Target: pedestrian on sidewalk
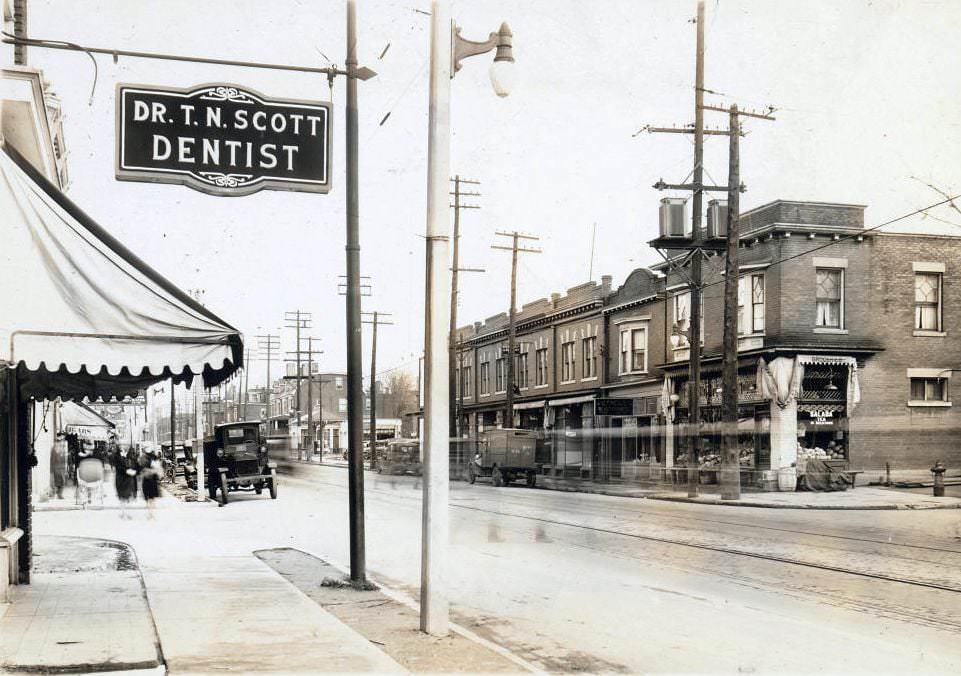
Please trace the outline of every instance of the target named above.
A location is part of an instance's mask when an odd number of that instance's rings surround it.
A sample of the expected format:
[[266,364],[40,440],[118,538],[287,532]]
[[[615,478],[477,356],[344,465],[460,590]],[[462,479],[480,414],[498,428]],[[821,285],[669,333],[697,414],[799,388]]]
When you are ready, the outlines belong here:
[[145,463],[141,471],[142,481],[142,491],[148,512],[148,519],[154,519],[154,512],[155,500],[160,496],[160,481],[163,471],[162,463],[153,452],[148,452],[145,457]]
[[51,450],[51,457],[50,464],[54,491],[57,499],[63,499],[62,493],[65,483],[67,471],[67,443],[65,434],[62,432],[58,432]]
[[126,448],[121,448],[114,457],[113,465],[115,470],[115,486],[118,498],[120,502],[122,519],[131,519],[126,510],[129,502],[136,498],[137,490],[137,462],[130,450]]

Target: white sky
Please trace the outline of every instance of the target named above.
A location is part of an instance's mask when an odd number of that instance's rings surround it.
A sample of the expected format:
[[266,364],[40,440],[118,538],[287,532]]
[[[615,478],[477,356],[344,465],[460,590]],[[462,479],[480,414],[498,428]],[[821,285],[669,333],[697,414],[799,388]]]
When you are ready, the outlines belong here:
[[[462,275],[461,325],[506,310],[509,300],[509,254],[491,250],[494,229],[515,229],[539,235],[544,254],[523,256],[519,268],[519,305],[589,280],[591,224],[598,224],[593,277],[611,273],[617,286],[633,268],[658,260],[645,243],[656,235],[657,178],[677,183],[692,169],[691,142],[685,135],[631,135],[647,122],[663,126],[693,121],[694,0],[638,0],[591,2],[575,0],[478,0],[454,2],[454,16],[467,38],[482,39],[505,19],[513,30],[518,82],[510,98],[497,99],[486,79],[492,54],[468,59],[453,83],[451,172],[481,180],[481,209],[463,213],[461,262],[488,272]],[[948,189],[961,190],[959,95],[961,91],[960,2],[915,0],[707,1],[706,87],[725,95],[706,97],[712,103],[779,108],[777,122],[748,122],[742,145],[743,211],[778,198],[866,204],[869,226],[941,199],[911,175]],[[64,104],[72,199],[144,259],[183,288],[205,288],[205,304],[248,336],[282,325],[285,310],[311,310],[325,370],[345,368],[344,301],[337,293],[338,275],[344,274],[344,81],[334,87],[334,188],[328,196],[266,191],[240,198],[212,197],[181,186],[119,182],[114,179],[115,85],[129,83],[186,87],[208,82],[233,82],[275,97],[328,98],[323,76],[265,71],[98,56],[99,78],[89,106],[93,67],[85,54],[30,49],[29,64],[41,68]],[[381,330],[377,369],[415,364],[422,347],[426,158],[428,25],[427,0],[360,0],[359,59],[379,76],[360,85],[362,274],[372,276],[373,296],[364,300],[364,309],[393,313],[395,325]],[[29,0],[30,36],[105,47],[308,65],[344,64],[345,2],[338,0],[209,1]],[[726,138],[708,140],[706,168],[716,182],[726,183]],[[904,225],[961,232],[961,228],[917,217]],[[961,216],[943,207],[932,215],[961,223]],[[254,366],[251,383],[264,381],[263,363]],[[709,113],[709,124],[726,125],[726,116]],[[293,339],[284,331],[282,348],[293,349]],[[369,328],[363,350],[369,357]]]

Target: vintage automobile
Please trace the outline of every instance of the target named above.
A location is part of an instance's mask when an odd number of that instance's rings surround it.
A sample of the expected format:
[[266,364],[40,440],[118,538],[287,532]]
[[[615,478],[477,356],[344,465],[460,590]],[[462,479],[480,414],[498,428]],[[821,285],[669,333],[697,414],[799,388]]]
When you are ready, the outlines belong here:
[[504,486],[516,480],[524,478],[528,487],[534,487],[540,467],[538,461],[537,450],[540,436],[538,432],[524,429],[492,429],[480,435],[473,459],[467,466],[468,481],[473,484],[479,476],[490,476],[495,486]]
[[[213,436],[205,438],[203,443],[204,461],[208,492],[211,499],[219,501],[220,505],[227,504],[229,491],[251,490],[259,495],[266,487],[272,499],[277,498],[277,482],[276,463],[269,460],[267,445],[260,431],[260,423],[256,421],[242,421],[222,424],[215,427]],[[196,487],[196,466],[191,461],[187,466],[187,484]]]
[[378,443],[378,450],[377,473],[404,474],[411,473],[420,477],[422,471],[422,463],[419,439],[398,439],[389,441],[382,448]]
[[185,447],[181,444],[177,444],[172,451],[170,442],[163,442],[161,445],[162,455],[165,465],[169,464],[172,469],[173,475],[181,474],[186,476],[186,466],[189,461]]

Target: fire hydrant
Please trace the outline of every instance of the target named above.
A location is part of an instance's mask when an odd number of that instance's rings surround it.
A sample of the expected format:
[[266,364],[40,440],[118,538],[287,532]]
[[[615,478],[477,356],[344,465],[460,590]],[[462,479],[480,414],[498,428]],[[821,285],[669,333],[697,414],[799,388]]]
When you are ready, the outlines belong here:
[[933,475],[933,496],[938,497],[943,497],[945,492],[944,475],[946,468],[942,463],[940,459],[938,459],[930,470]]

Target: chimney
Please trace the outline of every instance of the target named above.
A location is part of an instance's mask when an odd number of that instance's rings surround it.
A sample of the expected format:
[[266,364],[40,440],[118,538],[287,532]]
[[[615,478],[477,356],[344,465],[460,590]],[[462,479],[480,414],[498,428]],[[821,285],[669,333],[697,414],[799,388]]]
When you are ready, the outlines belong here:
[[478,321],[475,321],[473,325],[475,333],[480,331],[480,330],[482,326],[482,322]]
[[603,292],[609,292],[611,288],[612,282],[612,275],[603,275],[601,278],[601,284]]
[[558,302],[561,297],[561,293],[551,293],[551,303],[555,308]]

